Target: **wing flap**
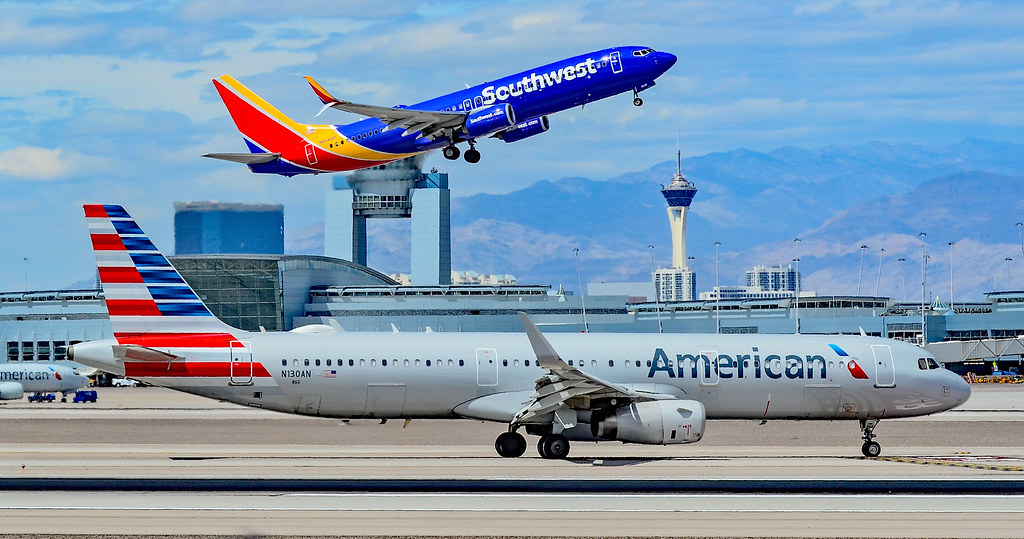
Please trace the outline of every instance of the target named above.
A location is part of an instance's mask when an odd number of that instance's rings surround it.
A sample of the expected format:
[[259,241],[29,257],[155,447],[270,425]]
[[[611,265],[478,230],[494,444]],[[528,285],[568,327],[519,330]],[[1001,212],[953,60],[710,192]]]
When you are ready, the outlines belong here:
[[458,128],[462,126],[467,116],[466,112],[435,111],[410,109],[406,108],[394,108],[356,103],[336,98],[309,76],[305,77],[315,93],[324,105],[343,111],[379,119],[394,128],[407,128],[403,136],[419,131],[424,133],[420,136],[425,136],[428,132],[433,133],[438,130]]
[[659,392],[657,387],[646,387],[634,389],[609,382],[585,373],[567,364],[559,355],[526,313],[520,312],[519,314],[540,366],[548,370],[548,374],[536,380],[535,389],[529,400],[515,415],[512,421],[512,425],[528,422],[532,419],[556,412],[567,407],[567,402],[574,398],[583,396],[596,397],[614,397],[637,401],[676,399],[677,395]]

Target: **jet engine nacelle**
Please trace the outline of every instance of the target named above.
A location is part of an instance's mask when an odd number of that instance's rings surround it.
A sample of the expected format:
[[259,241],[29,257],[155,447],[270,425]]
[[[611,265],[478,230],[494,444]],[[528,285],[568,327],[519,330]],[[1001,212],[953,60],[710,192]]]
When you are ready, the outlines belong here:
[[592,433],[595,437],[635,443],[654,444],[677,444],[697,442],[701,439],[704,431],[706,416],[705,408],[702,403],[691,400],[659,400],[634,403],[618,408],[611,414],[591,424]]
[[497,104],[474,111],[467,116],[465,123],[465,129],[468,136],[474,138],[483,136],[498,131],[503,130],[515,125],[515,115],[511,104]]
[[521,122],[510,128],[495,134],[495,136],[507,143],[511,143],[545,132],[549,129],[549,123],[547,115],[531,119],[525,122]]
[[19,399],[23,397],[23,389],[22,385],[16,382],[4,382],[0,384],[0,400],[8,400]]

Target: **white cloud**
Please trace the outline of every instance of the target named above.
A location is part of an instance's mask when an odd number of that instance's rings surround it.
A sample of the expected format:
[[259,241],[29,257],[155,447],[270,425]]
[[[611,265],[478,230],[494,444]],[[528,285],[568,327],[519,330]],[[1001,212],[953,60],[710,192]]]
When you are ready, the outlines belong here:
[[26,146],[22,146],[1,152],[0,153],[0,181],[18,179],[36,181],[57,179],[68,174],[70,166],[61,160],[62,148],[50,149]]

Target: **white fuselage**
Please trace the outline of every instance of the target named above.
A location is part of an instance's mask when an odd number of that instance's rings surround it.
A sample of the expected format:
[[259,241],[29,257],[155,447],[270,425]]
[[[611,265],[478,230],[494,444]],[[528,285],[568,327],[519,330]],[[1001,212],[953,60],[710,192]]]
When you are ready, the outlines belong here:
[[[126,375],[153,384],[243,404],[285,412],[346,418],[474,418],[507,422],[523,407],[546,370],[540,367],[525,333],[238,333],[235,348],[165,349],[193,366],[184,371],[156,362],[131,362],[111,366],[110,341],[76,344],[75,360],[109,371],[122,367]],[[611,383],[702,402],[709,418],[792,419],[876,419],[924,415],[947,410],[964,402],[970,394],[969,386],[951,371],[926,367],[920,360],[931,356],[917,346],[885,339],[853,336],[612,334],[551,334],[546,337],[567,363],[585,373]]]

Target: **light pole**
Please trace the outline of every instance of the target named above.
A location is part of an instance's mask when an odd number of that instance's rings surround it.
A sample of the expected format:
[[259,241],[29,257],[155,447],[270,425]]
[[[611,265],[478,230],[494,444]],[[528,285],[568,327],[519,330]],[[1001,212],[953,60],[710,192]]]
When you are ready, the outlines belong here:
[[1024,231],[1021,230],[1024,229],[1024,223],[1020,222],[1016,222],[1016,226],[1018,229],[1020,244],[1021,248],[1022,256],[1021,260],[1024,261]]
[[926,297],[926,266],[927,260],[925,239],[926,237],[926,233],[922,232],[918,234],[921,239],[921,305],[920,309],[921,317],[921,332],[922,330],[921,341],[923,347],[927,343],[925,305]]
[[24,256],[23,260],[24,264],[24,288],[26,292],[29,291],[28,280],[28,258]]
[[905,266],[906,258],[901,257],[897,259],[900,264],[901,277],[902,285],[902,301],[906,301],[907,298],[906,293],[906,283]]
[[589,327],[587,321],[585,302],[585,295],[583,289],[581,270],[579,255],[579,248],[574,248],[572,249],[575,254],[580,289],[581,305],[584,329],[584,333],[589,333]]
[[949,298],[950,304],[950,311],[955,313],[954,306],[954,252],[955,241],[949,241],[948,244],[950,248],[950,294]]
[[1006,267],[1006,279],[1005,290],[1010,290],[1010,263],[1013,259],[1009,257],[1005,257]]
[[860,266],[858,278],[858,284],[857,295],[860,296],[861,294],[861,290],[863,271],[864,257],[867,247],[868,246],[862,244],[859,248],[861,252],[860,261]]
[[716,294],[716,334],[719,334],[721,329],[720,320],[720,300],[721,292],[719,278],[719,253],[721,242],[716,240],[715,245],[715,256],[716,278],[716,284],[715,288]]
[[656,267],[654,260],[654,248],[653,244],[649,244],[648,246],[650,254],[652,273],[652,278],[654,282],[655,292],[655,298],[657,313],[659,333],[663,333],[663,328],[661,315],[660,298],[660,288],[657,279]]
[[799,311],[800,279],[800,272],[799,265],[800,261],[799,248],[801,240],[795,237],[794,242],[796,255],[794,259],[796,264],[795,287],[795,299],[794,297],[795,305],[794,313],[795,323],[795,333],[800,334]]
[[881,248],[879,252],[879,259],[878,270],[877,274],[876,281],[875,297],[878,297],[880,288],[880,280],[882,265],[885,249]]

